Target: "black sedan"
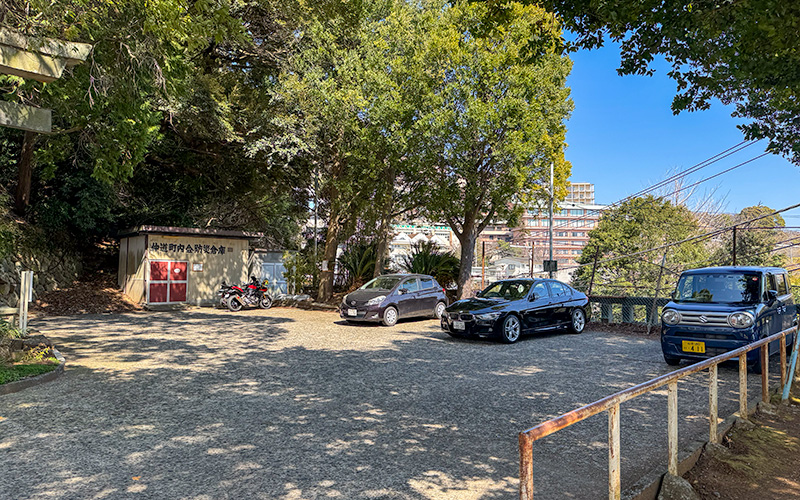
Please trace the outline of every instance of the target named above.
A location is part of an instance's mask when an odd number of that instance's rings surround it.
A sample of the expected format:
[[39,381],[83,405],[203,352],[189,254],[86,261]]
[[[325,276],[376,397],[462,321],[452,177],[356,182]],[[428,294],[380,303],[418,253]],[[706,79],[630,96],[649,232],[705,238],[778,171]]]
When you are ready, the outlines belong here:
[[349,322],[381,322],[387,326],[394,326],[399,319],[413,317],[441,317],[447,305],[447,299],[443,287],[431,276],[419,274],[391,274],[377,277],[344,297],[340,309],[340,316]]
[[494,336],[506,343],[516,342],[521,334],[537,331],[545,331],[565,329],[573,333],[581,333],[584,329],[587,321],[588,299],[586,295],[559,281],[540,279],[513,279],[495,282],[473,298],[457,301],[450,305],[441,319],[441,328],[453,337]]

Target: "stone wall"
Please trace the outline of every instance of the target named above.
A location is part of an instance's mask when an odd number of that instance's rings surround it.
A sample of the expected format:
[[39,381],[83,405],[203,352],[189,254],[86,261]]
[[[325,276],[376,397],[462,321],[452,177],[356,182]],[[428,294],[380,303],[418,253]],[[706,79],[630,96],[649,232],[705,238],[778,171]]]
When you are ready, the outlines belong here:
[[81,265],[77,256],[64,252],[56,251],[25,251],[25,252],[0,258],[0,306],[17,307],[19,298],[20,271],[34,271],[34,300],[43,292],[65,287],[71,285],[81,272]]

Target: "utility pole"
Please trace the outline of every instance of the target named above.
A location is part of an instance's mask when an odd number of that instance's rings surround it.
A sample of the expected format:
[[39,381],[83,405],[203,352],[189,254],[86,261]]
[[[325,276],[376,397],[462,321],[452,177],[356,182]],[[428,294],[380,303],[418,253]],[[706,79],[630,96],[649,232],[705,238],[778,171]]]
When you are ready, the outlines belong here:
[[736,259],[737,253],[736,244],[737,246],[737,227],[733,225],[732,247],[732,265],[735,266],[737,265]]
[[[550,196],[549,205],[549,259],[552,267],[553,257],[553,220],[554,198],[554,165],[551,161],[550,170],[550,187],[549,192]],[[551,266],[550,268],[549,275],[550,280],[554,278],[554,273]]]
[[481,289],[483,290],[485,286],[485,241],[486,240],[482,241],[482,268],[481,285]]
[[530,249],[530,277],[533,278],[534,276],[534,251],[535,247],[534,242],[535,241],[531,240]]

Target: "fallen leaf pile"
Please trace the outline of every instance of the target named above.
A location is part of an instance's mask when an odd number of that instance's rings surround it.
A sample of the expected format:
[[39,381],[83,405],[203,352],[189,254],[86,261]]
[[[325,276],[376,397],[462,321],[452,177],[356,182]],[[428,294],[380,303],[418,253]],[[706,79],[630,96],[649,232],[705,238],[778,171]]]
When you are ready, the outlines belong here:
[[124,296],[117,286],[116,275],[105,273],[98,273],[75,282],[69,287],[43,293],[35,300],[30,309],[39,314],[56,316],[61,315],[68,315],[129,312],[141,310],[141,307],[134,303]]

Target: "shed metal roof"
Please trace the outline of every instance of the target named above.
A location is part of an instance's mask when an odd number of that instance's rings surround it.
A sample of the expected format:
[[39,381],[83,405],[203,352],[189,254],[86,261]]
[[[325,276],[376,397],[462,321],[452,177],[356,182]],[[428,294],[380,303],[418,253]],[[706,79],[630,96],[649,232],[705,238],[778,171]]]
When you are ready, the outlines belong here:
[[256,240],[264,237],[263,233],[209,228],[197,228],[181,227],[140,225],[121,232],[118,237],[122,238],[142,234],[155,234],[178,235],[208,237],[242,239]]

